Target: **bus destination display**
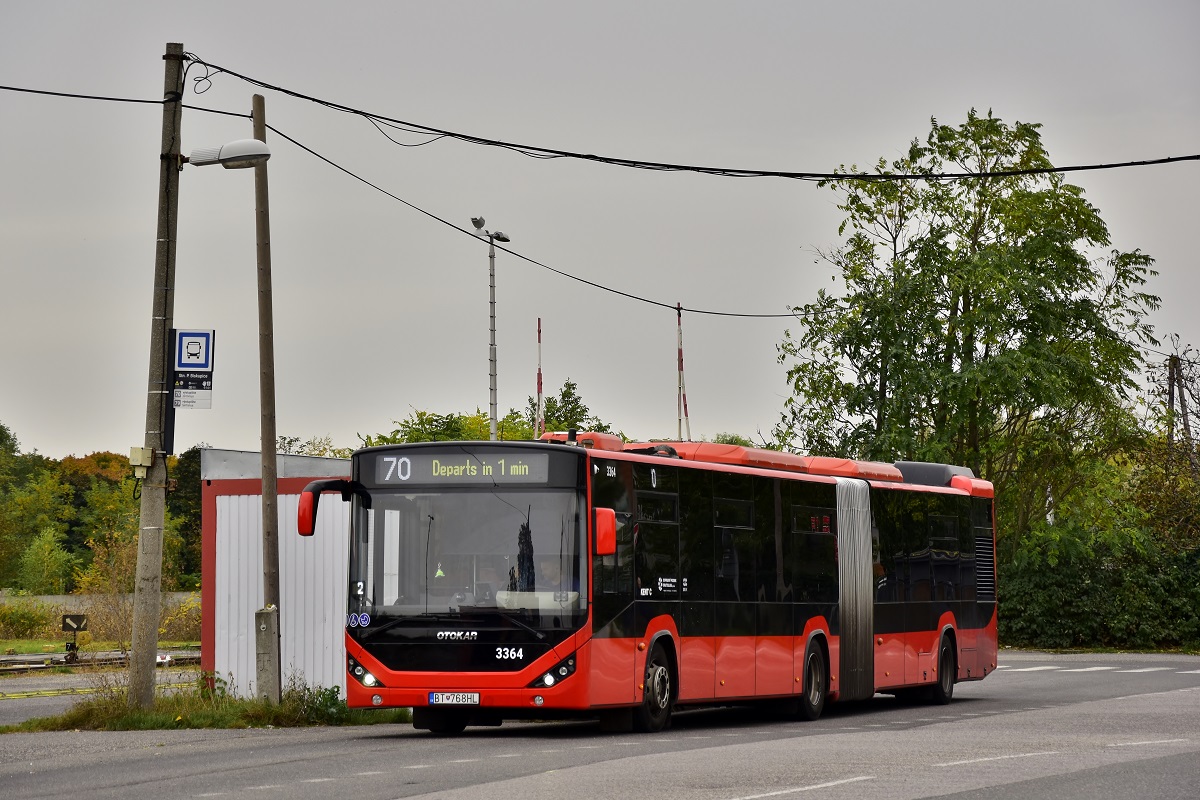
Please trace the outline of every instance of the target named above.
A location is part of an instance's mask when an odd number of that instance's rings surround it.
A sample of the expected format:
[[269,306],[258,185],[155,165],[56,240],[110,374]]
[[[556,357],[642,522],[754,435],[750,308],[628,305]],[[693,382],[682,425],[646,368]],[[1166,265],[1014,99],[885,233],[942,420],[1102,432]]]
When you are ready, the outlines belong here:
[[481,454],[466,452],[455,453],[447,451],[435,455],[427,454],[381,455],[377,457],[376,481],[381,484],[418,484],[422,485],[441,484],[545,484],[548,479],[549,455],[544,453],[521,453],[517,452]]

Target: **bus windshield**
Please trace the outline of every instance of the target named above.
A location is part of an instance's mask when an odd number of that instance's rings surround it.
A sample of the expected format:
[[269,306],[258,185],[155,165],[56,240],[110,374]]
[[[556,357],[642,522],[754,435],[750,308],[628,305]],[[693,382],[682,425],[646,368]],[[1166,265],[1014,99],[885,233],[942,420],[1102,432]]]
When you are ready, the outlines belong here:
[[586,616],[587,564],[579,493],[573,489],[498,489],[494,487],[474,487],[427,491],[394,491],[390,488],[371,491],[370,507],[355,499],[350,560],[349,620],[357,616],[360,625],[376,626],[413,617],[504,614],[523,626],[560,628],[580,624]]

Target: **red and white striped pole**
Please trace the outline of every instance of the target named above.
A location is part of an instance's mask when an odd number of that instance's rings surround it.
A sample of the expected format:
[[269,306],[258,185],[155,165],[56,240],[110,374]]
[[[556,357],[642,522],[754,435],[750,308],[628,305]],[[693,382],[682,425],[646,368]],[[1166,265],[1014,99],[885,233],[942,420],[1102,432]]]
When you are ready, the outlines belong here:
[[539,439],[544,431],[544,414],[543,387],[541,363],[541,346],[542,342],[541,319],[539,316],[537,327],[537,340],[538,344],[536,388],[537,392],[537,400],[535,426],[535,439]]
[[678,363],[678,392],[677,401],[678,423],[677,435],[680,441],[684,441],[683,436],[683,428],[686,423],[687,437],[686,441],[690,441],[690,422],[688,415],[684,374],[683,342],[682,333],[682,309],[681,304],[677,302],[677,341]]

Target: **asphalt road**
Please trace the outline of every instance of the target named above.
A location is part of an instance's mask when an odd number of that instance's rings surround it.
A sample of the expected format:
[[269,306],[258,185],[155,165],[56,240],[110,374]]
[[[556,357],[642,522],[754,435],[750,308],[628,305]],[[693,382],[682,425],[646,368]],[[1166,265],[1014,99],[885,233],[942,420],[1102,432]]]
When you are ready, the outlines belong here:
[[286,730],[20,734],[0,736],[0,784],[6,797],[183,798],[187,797],[384,798],[419,797],[490,799],[678,797],[719,800],[804,797],[839,798],[1132,798],[1196,798],[1200,784],[1200,657],[1157,655],[1057,655],[1004,651],[998,671],[983,682],[959,684],[950,706],[905,705],[884,697],[851,706],[833,706],[815,724],[773,719],[758,711],[726,709],[678,714],[671,730],[657,735],[604,734],[592,723],[507,724],[499,729],[470,729],[461,737],[439,738],[403,726]]

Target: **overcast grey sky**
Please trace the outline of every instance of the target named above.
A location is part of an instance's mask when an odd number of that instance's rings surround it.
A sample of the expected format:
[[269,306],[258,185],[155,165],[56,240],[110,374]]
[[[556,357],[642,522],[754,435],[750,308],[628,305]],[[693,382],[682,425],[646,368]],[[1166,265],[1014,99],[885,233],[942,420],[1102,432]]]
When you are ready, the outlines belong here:
[[[254,3],[212,0],[204,3],[9,3],[0,30],[0,85],[154,100],[161,97],[165,43],[266,82],[379,114],[488,138],[643,160],[763,169],[822,171],[897,155],[936,119],[958,125],[972,106],[1011,121],[1039,122],[1056,165],[1116,162],[1200,153],[1200,2],[688,2]],[[633,170],[563,159],[545,160],[449,140],[409,149],[392,145],[363,119],[266,91],[268,123],[401,198],[466,229],[478,214],[511,236],[513,250],[587,280],[664,303],[729,312],[784,313],[830,283],[832,270],[813,255],[837,244],[836,194],[809,183]],[[27,450],[57,457],[142,444],[155,239],[161,108],[0,92],[0,416]],[[357,446],[357,435],[386,431],[415,408],[444,413],[488,408],[488,246],[409,209],[269,134],[279,433]],[[497,259],[499,402],[502,413],[535,393],[537,318],[543,318],[543,371],[548,391],[570,376],[593,411],[632,437],[673,437],[676,428],[675,315],[672,311],[596,290],[500,252]],[[214,408],[178,414],[176,451],[198,442],[250,451],[259,448],[253,172],[188,168],[182,172],[175,322],[217,331]],[[1122,249],[1140,248],[1157,259],[1158,330],[1200,345],[1195,248],[1198,163],[1075,174]],[[775,353],[788,321],[684,315],[686,377],[693,438],[771,430],[789,390]],[[249,120],[184,110],[183,152],[250,136]],[[246,114],[255,87],[224,74],[187,104]]]

